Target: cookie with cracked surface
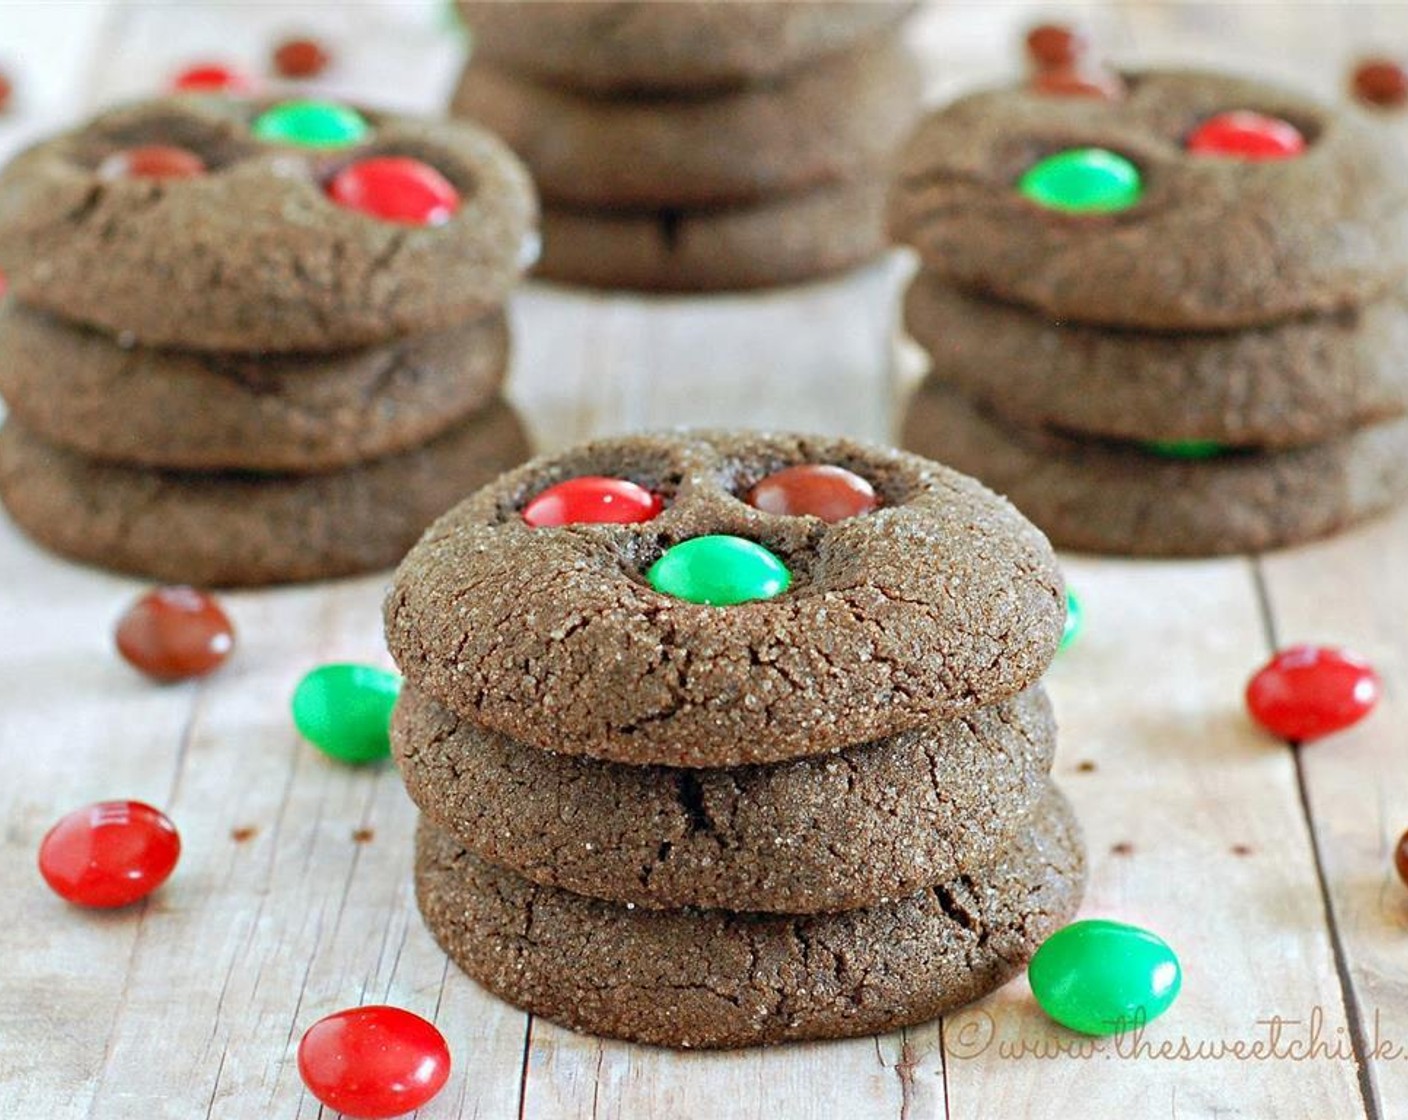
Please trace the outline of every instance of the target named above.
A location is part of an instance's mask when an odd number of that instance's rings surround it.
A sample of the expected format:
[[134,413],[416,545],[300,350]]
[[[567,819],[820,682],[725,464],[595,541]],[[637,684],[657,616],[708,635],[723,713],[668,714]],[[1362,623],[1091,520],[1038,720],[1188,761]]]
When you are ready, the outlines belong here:
[[420,448],[344,470],[314,475],[178,472],[100,463],[46,442],[11,417],[0,429],[0,498],[19,527],[44,547],[79,561],[164,582],[212,586],[248,586],[317,580],[384,569],[396,564],[430,521],[463,495],[527,456],[528,446],[520,421],[506,404],[496,403]]
[[[889,210],[894,238],[916,248],[928,268],[972,290],[1037,309],[1053,318],[1159,330],[1237,328],[1354,306],[1396,289],[1408,268],[1408,187],[1402,157],[1355,116],[1264,83],[1204,72],[1154,71],[1127,75],[1128,95],[1121,100],[1045,96],[1025,88],[976,93],[934,113],[921,124],[902,156]],[[1249,160],[1187,150],[1189,134],[1213,116],[1240,110],[1267,115],[1299,132],[1305,149],[1289,158]],[[1030,182],[1047,156],[1093,148],[1108,153],[1095,163],[1042,175],[1041,191]],[[1063,209],[1051,203],[1051,191],[1063,192],[1068,205],[1098,206],[1087,210]]]
[[[627,763],[716,768],[817,755],[957,717],[1013,695],[1037,680],[1053,658],[1064,626],[1065,601],[1062,575],[1045,537],[1007,503],[965,476],[932,462],[884,447],[831,437],[753,433],[679,432],[601,440],[537,459],[480,491],[438,521],[399,567],[385,607],[387,644],[410,684],[463,716],[533,747]],[[657,590],[648,573],[682,541],[728,534],[770,551],[788,571],[789,586],[774,597],[716,607]],[[784,468],[804,464],[839,466],[865,479],[878,495],[878,509],[838,521],[766,512],[744,500],[756,483]],[[665,508],[645,522],[531,528],[521,511],[549,487],[572,478],[602,476],[627,480],[660,497]]]
[[424,814],[479,858],[539,883],[609,900],[654,908],[690,906],[796,913],[843,910],[900,898],[925,886],[981,870],[1009,843],[1043,793],[1057,738],[1050,703],[1038,685],[1017,696],[960,718],[814,759],[724,770],[688,770],[607,763],[529,748],[460,718],[410,687],[403,691],[392,719],[392,751],[409,793]]
[[9,409],[34,435],[98,460],[186,470],[237,470],[305,473],[344,467],[418,447],[489,404],[503,382],[508,360],[508,332],[502,312],[464,324],[363,349],[320,355],[244,355],[117,346],[111,337],[9,301],[0,306],[0,391]]
[[656,212],[618,212],[547,207],[544,211],[542,253],[535,270],[537,278],[582,286],[652,292],[678,292],[743,290],[806,282],[847,271],[879,256],[888,248],[883,227],[885,184],[877,176],[770,199],[754,205],[702,210],[663,210]]
[[865,49],[842,54],[774,83],[702,99],[601,99],[534,82],[481,63],[467,67],[453,100],[453,112],[482,124],[503,138],[527,164],[545,201],[552,206],[608,209],[696,208],[744,204],[863,176],[881,178],[917,119],[921,84],[917,63],[901,42],[888,37]]
[[1125,440],[1214,441],[1231,446],[1274,448],[1304,445],[1335,438],[1360,427],[1404,415],[1408,407],[1408,299],[1402,292],[1346,311],[1239,331],[1172,334],[1110,330],[1052,321],[1025,308],[964,293],[933,273],[920,273],[905,294],[905,328],[931,355],[934,376],[952,382],[990,411],[1023,426]]
[[[1408,497],[1408,420],[1388,421],[1321,444],[1275,451],[1234,450],[1201,458],[1180,458],[1131,443],[1068,439],[1035,429],[1020,429],[995,421],[951,387],[930,380],[909,402],[901,443],[918,452],[942,453],[956,468],[970,472],[1007,497],[1047,532],[1057,547],[1100,553],[1152,556],[1203,556],[1268,550],[1324,537],[1387,509]],[[1194,448],[1200,456],[1212,449]]]
[[[526,170],[500,140],[466,123],[421,120],[362,110],[363,134],[336,147],[312,147],[261,139],[256,126],[271,103],[188,96],[133,104],[107,111],[82,126],[31,147],[0,172],[0,261],[15,296],[24,302],[144,345],[222,351],[329,351],[386,341],[407,334],[443,328],[496,311],[524,269],[523,254],[534,233],[537,205]],[[327,185],[337,172],[367,158],[405,156],[432,166],[457,190],[459,203],[443,222],[422,225],[389,220],[334,202]],[[196,158],[201,173],[175,178],[110,174],[110,156],[145,145],[175,145]]]
[[507,1001],[577,1030],[675,1048],[724,1048],[878,1033],[929,1020],[990,993],[1018,972],[1040,943],[1075,914],[1084,888],[1084,859],[1078,827],[1065,799],[1051,787],[1020,835],[989,867],[886,904],[834,914],[801,916],[706,910],[635,910],[536,884],[480,861],[423,819],[417,835],[417,897],[427,926],[452,959],[474,979]]
[[683,0],[668,4],[621,0],[544,0],[528,4],[458,0],[457,7],[471,30],[474,52],[485,60],[544,82],[611,96],[716,92],[768,80],[853,46],[895,27],[916,5],[910,0],[754,0],[748,3],[718,3],[713,0]]

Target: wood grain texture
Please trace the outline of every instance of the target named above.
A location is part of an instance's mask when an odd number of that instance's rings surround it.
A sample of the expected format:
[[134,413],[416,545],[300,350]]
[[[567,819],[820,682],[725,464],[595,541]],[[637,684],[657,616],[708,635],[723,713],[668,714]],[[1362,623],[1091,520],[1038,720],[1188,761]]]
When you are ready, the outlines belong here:
[[[1093,875],[1084,914],[1131,919],[1163,933],[1182,954],[1187,986],[1174,1011],[1147,1030],[1146,1043],[1256,1041],[1271,1015],[1301,1021],[1285,1037],[1303,1040],[1317,1014],[1323,1039],[1348,1055],[1305,1061],[1050,1055],[1078,1041],[1043,1019],[1022,981],[946,1021],[875,1039],[729,1054],[678,1054],[590,1039],[533,1019],[488,996],[447,963],[419,922],[409,884],[413,810],[390,769],[346,770],[301,743],[287,720],[288,693],[305,670],[335,658],[386,664],[378,615],[385,577],[226,598],[240,636],[236,658],[207,682],[155,688],[113,656],[110,625],[140,585],[52,559],[0,520],[0,891],[0,1117],[112,1120],[326,1116],[300,1086],[292,1059],[300,1032],[322,1015],[351,1003],[391,1001],[434,1018],[456,1057],[450,1085],[420,1116],[560,1118],[998,1118],[1114,1115],[1408,1117],[1408,1060],[1370,1056],[1375,1036],[1408,1047],[1408,896],[1393,876],[1388,853],[1408,819],[1403,683],[1408,677],[1408,512],[1322,545],[1258,560],[1168,565],[1071,559],[1068,570],[1087,607],[1085,636],[1056,663],[1049,681],[1063,730],[1057,772],[1086,825]],[[838,281],[746,298],[648,300],[530,286],[515,299],[516,362],[510,391],[544,450],[596,434],[688,423],[793,427],[885,438],[917,363],[894,346],[896,298],[908,266],[892,259]],[[17,77],[16,111],[0,118],[0,155],[104,102],[154,91],[184,62],[214,56],[263,73],[268,47],[282,34],[313,31],[331,45],[337,62],[316,90],[407,110],[442,105],[464,50],[438,3],[270,4],[30,3],[0,5],[0,64]],[[1220,62],[1300,81],[1333,95],[1352,52],[1408,42],[1408,6],[1357,4],[948,2],[928,5],[912,26],[932,99],[1015,75],[1019,31],[1041,17],[1079,18],[1121,59]],[[104,797],[141,797],[169,809],[186,844],[178,874],[149,902],[121,914],[82,914],[47,893],[32,866],[40,836],[62,811]],[[1254,731],[1241,710],[1242,683],[1278,640],[1343,641],[1375,659],[1388,684],[1384,712],[1337,740],[1295,751]]]

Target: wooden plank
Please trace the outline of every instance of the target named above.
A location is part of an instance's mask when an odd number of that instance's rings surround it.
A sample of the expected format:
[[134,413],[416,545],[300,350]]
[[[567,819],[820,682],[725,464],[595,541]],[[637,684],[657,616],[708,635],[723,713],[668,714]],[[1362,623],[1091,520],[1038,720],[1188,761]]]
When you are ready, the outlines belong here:
[[[1401,1056],[1408,1051],[1408,963],[1402,950],[1408,923],[1408,893],[1392,868],[1392,849],[1408,824],[1408,742],[1403,731],[1408,710],[1402,682],[1408,679],[1408,587],[1403,574],[1408,563],[1408,510],[1315,546],[1267,556],[1262,562],[1275,645],[1304,643],[1344,645],[1371,659],[1387,685],[1380,710],[1362,724],[1338,736],[1296,750],[1347,974],[1352,981],[1361,1048],[1368,1057],[1367,1070],[1382,1118],[1408,1116],[1408,1066]],[[1379,1041],[1398,1047],[1398,1057],[1376,1048]]]
[[[1074,801],[1087,838],[1092,872],[1082,916],[1132,921],[1164,936],[1181,956],[1185,989],[1172,1011],[1148,1027],[1143,1039],[1153,1046],[1264,1040],[1270,1016],[1307,1020],[1320,1007],[1328,1040],[1346,1024],[1293,766],[1250,727],[1240,707],[1247,670],[1261,661],[1264,643],[1255,587],[1245,560],[1166,564],[1071,559],[1067,570],[1086,607],[1085,633],[1054,667],[1049,682],[1061,731],[1056,776]],[[953,1116],[1013,1116],[1040,1100],[1044,1115],[1114,1115],[1135,1103],[1144,1112],[1190,1116],[1245,1115],[1350,1117],[1363,1114],[1352,1061],[1242,1061],[1230,1056],[1184,1061],[1122,1055],[1111,1047],[1092,1057],[1051,1060],[1052,1045],[1079,1045],[1079,1037],[1051,1026],[1019,980],[989,1000],[946,1021],[948,1092]]]

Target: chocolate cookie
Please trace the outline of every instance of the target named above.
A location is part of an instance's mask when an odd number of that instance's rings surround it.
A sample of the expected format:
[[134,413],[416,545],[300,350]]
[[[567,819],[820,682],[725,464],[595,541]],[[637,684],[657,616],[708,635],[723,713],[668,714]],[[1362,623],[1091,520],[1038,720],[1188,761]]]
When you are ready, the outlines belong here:
[[498,402],[419,449],[338,472],[307,476],[191,473],[103,464],[45,442],[12,417],[0,429],[0,497],[17,524],[38,542],[76,560],[161,581],[210,586],[253,585],[323,579],[394,566],[432,519],[469,491],[525,457],[529,450],[521,425],[510,408]]
[[541,80],[602,94],[696,93],[737,87],[777,76],[895,26],[916,5],[910,0],[753,0],[747,3],[719,3],[714,0],[680,0],[671,4],[633,0],[542,0],[530,4],[458,0],[457,6],[470,28],[475,56]]
[[914,57],[896,40],[888,36],[862,51],[846,52],[775,82],[713,97],[684,100],[595,98],[513,76],[483,63],[467,67],[453,100],[454,113],[477,121],[501,136],[527,164],[546,202],[560,206],[608,209],[693,208],[743,204],[868,175],[881,179],[919,114],[920,76]]
[[1408,299],[1401,291],[1363,307],[1241,331],[1176,334],[1118,331],[1054,322],[1024,308],[966,294],[934,274],[920,273],[905,296],[905,328],[931,355],[935,376],[953,383],[990,411],[1024,426],[1127,440],[1210,440],[1233,446],[1275,448],[1319,442],[1408,412]]
[[413,336],[372,348],[321,355],[248,356],[116,346],[111,338],[10,301],[0,306],[0,390],[10,410],[34,435],[96,459],[177,469],[311,472],[346,466],[420,446],[486,405],[501,386],[508,361],[508,335],[502,312],[448,330]]
[[[443,328],[496,311],[522,270],[521,255],[535,228],[535,199],[526,172],[502,142],[469,124],[420,121],[365,110],[366,135],[336,148],[297,147],[259,139],[253,126],[271,106],[266,102],[185,97],[141,103],[107,111],[82,127],[31,147],[0,172],[0,264],[19,300],[145,345],[224,351],[327,351],[386,341],[402,335]],[[459,192],[459,206],[442,224],[417,225],[385,220],[334,202],[325,186],[338,171],[374,156],[409,156],[432,166]],[[155,144],[180,146],[204,163],[205,173],[183,178],[111,177],[103,164],[113,153]]]
[[736,1047],[805,1039],[866,1035],[932,1019],[994,990],[1016,973],[1044,939],[1073,916],[1083,891],[1084,871],[1078,828],[1065,800],[1053,789],[1033,814],[1022,837],[981,873],[967,875],[888,904],[830,915],[791,916],[709,910],[657,911],[629,908],[538,885],[479,861],[424,821],[418,834],[416,881],[419,904],[431,933],[461,968],[500,997],[564,1025],[596,1034],[673,1047]]
[[694,906],[796,913],[842,910],[887,901],[989,865],[1009,842],[1043,793],[1055,746],[1055,726],[1046,695],[1035,685],[1014,698],[949,722],[814,759],[728,770],[683,770],[599,762],[526,747],[463,720],[409,688],[403,691],[392,721],[393,752],[411,797],[426,815],[479,858],[549,887],[652,908]]
[[535,274],[540,278],[573,284],[657,292],[740,290],[804,282],[851,269],[877,256],[887,248],[883,227],[885,187],[879,178],[825,186],[796,196],[783,196],[757,205],[687,212],[625,213],[547,208],[543,214],[543,248]]
[[950,387],[930,381],[910,400],[902,438],[903,446],[937,455],[1008,496],[1062,548],[1124,555],[1197,556],[1266,550],[1322,537],[1381,511],[1408,496],[1408,421],[1400,420],[1370,427],[1330,442],[1284,451],[1231,451],[1212,458],[1190,459],[1160,455],[1135,444],[1066,439],[1034,429],[1022,430],[995,422]]
[[[1206,329],[1241,327],[1358,305],[1396,288],[1408,269],[1408,178],[1400,156],[1360,120],[1274,86],[1203,72],[1148,72],[1127,75],[1128,96],[1122,100],[1045,96],[1021,88],[978,93],[933,114],[920,126],[903,157],[891,201],[890,224],[895,238],[916,247],[928,268],[972,290],[1033,307],[1054,318],[1154,329]],[[1189,133],[1218,113],[1247,110],[1266,114],[1297,130],[1307,147],[1291,158],[1252,161],[1187,151]],[[1047,156],[1101,148],[1100,166],[1044,176],[1043,202],[1025,196],[1022,185]],[[1052,189],[1085,191],[1100,184],[1108,189],[1099,212],[1070,212],[1050,204]]]
[[[531,746],[628,763],[719,768],[816,755],[955,718],[1019,692],[1039,678],[1055,653],[1064,625],[1063,579],[1046,539],[1010,506],[970,479],[916,456],[844,439],[793,435],[701,432],[634,436],[599,441],[535,460],[483,489],[437,522],[400,566],[385,608],[388,646],[410,684],[462,715]],[[790,586],[772,598],[715,607],[655,590],[646,573],[673,545],[718,533],[762,545],[787,572]],[[855,472],[874,486],[881,507],[838,522],[764,512],[739,497],[772,472],[797,464],[828,464]],[[553,483],[584,476],[624,478],[661,497],[664,512],[643,523],[530,528],[519,511]]]

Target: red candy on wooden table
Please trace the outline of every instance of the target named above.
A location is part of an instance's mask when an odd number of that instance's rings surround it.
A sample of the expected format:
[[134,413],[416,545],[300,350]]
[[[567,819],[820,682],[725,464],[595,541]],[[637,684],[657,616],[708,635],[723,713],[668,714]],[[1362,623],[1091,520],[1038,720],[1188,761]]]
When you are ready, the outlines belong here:
[[0,72],[0,113],[5,112],[9,106],[9,102],[13,92],[13,87],[11,82],[7,76]]
[[1098,67],[1078,66],[1041,69],[1032,78],[1030,84],[1034,91],[1044,96],[1065,97],[1090,97],[1108,100],[1116,100],[1124,96],[1125,90],[1124,80],[1114,71]]
[[98,166],[98,176],[104,179],[143,178],[164,179],[197,177],[206,173],[206,166],[201,157],[186,149],[167,145],[145,145],[115,152],[106,157]]
[[803,464],[782,469],[756,483],[745,498],[749,504],[767,513],[785,516],[815,516],[830,523],[869,513],[877,507],[878,499],[872,486],[867,480],[844,468],[822,464]]
[[1395,867],[1401,880],[1408,886],[1408,831],[1405,831],[1400,837],[1396,846],[1394,854]]
[[39,848],[38,865],[43,878],[56,893],[73,904],[96,908],[115,908],[133,903],[155,891],[170,875],[180,856],[180,838],[171,821],[158,810],[140,801],[99,802],[65,815],[45,836]]
[[213,598],[191,587],[174,586],[156,588],[139,598],[119,620],[115,636],[117,647],[123,658],[144,674],[163,682],[183,680],[209,673],[225,661],[234,646],[234,630],[229,618]]
[[272,61],[275,71],[283,77],[294,79],[303,79],[316,76],[326,69],[332,59],[329,53],[317,40],[306,38],[287,39],[279,44],[273,52]]
[[179,92],[199,92],[241,94],[252,92],[254,85],[250,78],[233,68],[217,63],[198,63],[183,69],[172,79],[171,88]]
[[318,1021],[304,1034],[296,1053],[299,1073],[310,1092],[326,1107],[359,1120],[376,1120],[402,1115],[424,1105],[438,1093],[449,1077],[451,1058],[445,1039],[433,1024],[410,1012],[392,1006],[374,1005],[343,1010]]
[[1204,121],[1186,140],[1185,148],[1194,154],[1225,157],[1253,161],[1278,160],[1297,157],[1306,150],[1305,138],[1294,125],[1282,119],[1247,110],[1236,110],[1219,114]]
[[628,480],[598,476],[582,476],[564,481],[541,492],[523,508],[522,517],[527,524],[536,529],[576,524],[631,524],[647,522],[658,516],[664,505],[659,496]]
[[1071,67],[1082,59],[1090,47],[1085,35],[1076,28],[1059,24],[1043,24],[1032,28],[1026,35],[1025,43],[1028,55],[1035,66],[1040,69],[1047,69]]
[[417,225],[439,225],[449,220],[460,206],[460,196],[452,184],[433,167],[409,157],[384,156],[365,159],[352,164],[337,173],[328,186],[328,194],[338,205],[362,212],[385,221]]
[[1365,59],[1357,65],[1351,76],[1351,91],[1357,100],[1365,104],[1381,108],[1394,108],[1408,103],[1408,68],[1396,60],[1381,58]]
[[1374,707],[1380,695],[1379,677],[1368,663],[1353,653],[1331,647],[1297,646],[1280,651],[1252,677],[1246,688],[1246,702],[1253,719],[1275,735],[1293,742],[1307,742],[1350,727],[1365,717]]

